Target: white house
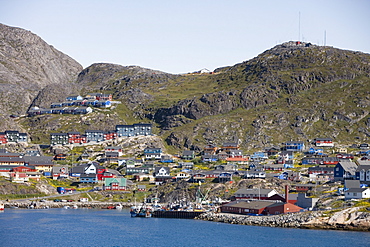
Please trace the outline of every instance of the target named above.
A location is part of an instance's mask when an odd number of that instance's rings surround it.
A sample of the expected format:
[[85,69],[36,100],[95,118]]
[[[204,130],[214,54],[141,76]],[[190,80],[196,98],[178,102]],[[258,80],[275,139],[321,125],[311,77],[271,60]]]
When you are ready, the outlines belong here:
[[345,200],[356,199],[361,199],[370,198],[370,188],[351,188],[345,192]]
[[88,164],[84,169],[84,173],[87,174],[96,174],[97,172],[97,167],[92,163]]

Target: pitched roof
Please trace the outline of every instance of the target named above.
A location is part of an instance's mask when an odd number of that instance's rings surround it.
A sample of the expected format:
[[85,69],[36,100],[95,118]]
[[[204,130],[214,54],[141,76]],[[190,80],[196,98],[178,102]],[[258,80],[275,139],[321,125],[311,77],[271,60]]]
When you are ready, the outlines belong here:
[[119,183],[120,186],[126,186],[126,180],[127,182],[126,178],[105,178],[104,180],[104,184],[105,186],[109,186],[113,183]]
[[261,209],[273,205],[277,203],[274,201],[266,201],[258,200],[254,201],[244,200],[238,200],[225,204],[225,206],[230,207],[246,208],[253,209]]
[[357,167],[356,163],[355,163],[351,161],[341,161],[337,164],[340,165],[341,165],[343,169],[347,172],[352,173],[350,174],[354,174],[357,168]]
[[360,181],[358,180],[346,180],[344,181],[345,183],[345,188],[350,188],[348,189],[355,188],[360,188]]
[[235,194],[267,194],[274,191],[277,192],[273,189],[261,189],[255,188],[257,189],[240,189],[235,192]]
[[351,188],[345,192],[350,192],[361,193],[366,190],[370,190],[370,188]]
[[54,165],[53,160],[52,162],[53,158],[52,156],[24,156],[25,163],[28,163],[30,165]]
[[357,161],[359,165],[370,165],[370,160],[359,160]]

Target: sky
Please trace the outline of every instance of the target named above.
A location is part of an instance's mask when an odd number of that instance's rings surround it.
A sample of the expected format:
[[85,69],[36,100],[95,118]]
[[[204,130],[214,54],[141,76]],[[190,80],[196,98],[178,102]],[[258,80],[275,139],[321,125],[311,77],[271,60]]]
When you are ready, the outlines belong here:
[[28,30],[38,35],[49,44],[76,60],[85,68],[94,63],[102,62],[118,64],[126,66],[134,65],[176,74],[198,71],[204,68],[212,71],[217,68],[236,64],[253,58],[278,44],[293,40],[299,40],[319,45],[326,45],[344,49],[370,53],[370,0],[313,0],[309,1],[275,0],[181,0],[91,0],[0,0],[0,23]]

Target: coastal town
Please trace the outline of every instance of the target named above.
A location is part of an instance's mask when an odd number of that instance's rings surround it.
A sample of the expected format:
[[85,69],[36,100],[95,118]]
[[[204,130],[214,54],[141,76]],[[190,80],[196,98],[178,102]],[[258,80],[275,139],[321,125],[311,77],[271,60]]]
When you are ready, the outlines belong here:
[[[219,145],[207,144],[199,151],[185,149],[175,154],[167,152],[160,144],[143,145],[134,152],[127,152],[125,141],[159,137],[153,133],[152,123],[136,123],[131,125],[116,125],[115,129],[108,131],[96,130],[87,130],[83,133],[75,131],[64,133],[51,133],[49,146],[31,143],[28,134],[12,130],[7,130],[0,133],[0,140],[3,147],[0,151],[0,175],[3,179],[19,184],[36,183],[45,179],[56,181],[54,193],[61,196],[72,195],[77,191],[113,192],[123,195],[113,208],[131,204],[136,195],[143,194],[147,202],[152,202],[156,197],[154,188],[184,182],[193,186],[223,185],[224,191],[207,195],[211,188],[198,202],[201,206],[214,205],[211,211],[241,215],[254,216],[287,214],[328,209],[332,209],[333,205],[341,208],[358,204],[370,206],[370,146],[366,143],[336,146],[335,140],[319,136],[311,141],[287,141],[280,146],[273,146],[250,153],[244,151],[237,140],[227,140]],[[72,112],[67,109],[101,102],[105,102],[107,107],[113,96],[97,93],[86,97],[76,96],[67,97],[66,103],[55,104],[49,109],[57,109],[62,114],[86,114],[90,112]],[[58,197],[53,202],[71,202],[78,201],[86,203],[95,199],[81,196],[69,201]],[[10,145],[19,145],[24,147],[24,152],[11,152],[6,148]],[[56,113],[32,109],[28,115]],[[63,181],[64,186],[57,186],[58,181]],[[175,210],[185,210],[178,206]],[[9,202],[9,198],[1,197]],[[243,187],[243,181],[247,181]]]

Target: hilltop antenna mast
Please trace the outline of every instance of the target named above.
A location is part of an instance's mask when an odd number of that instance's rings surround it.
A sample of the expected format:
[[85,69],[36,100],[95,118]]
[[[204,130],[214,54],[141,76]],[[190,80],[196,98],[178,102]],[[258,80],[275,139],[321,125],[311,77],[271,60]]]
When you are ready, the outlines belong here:
[[300,11],[299,13],[299,28],[298,32],[299,30],[298,37],[298,41],[300,41]]
[[326,46],[326,29],[324,32],[324,46]]

